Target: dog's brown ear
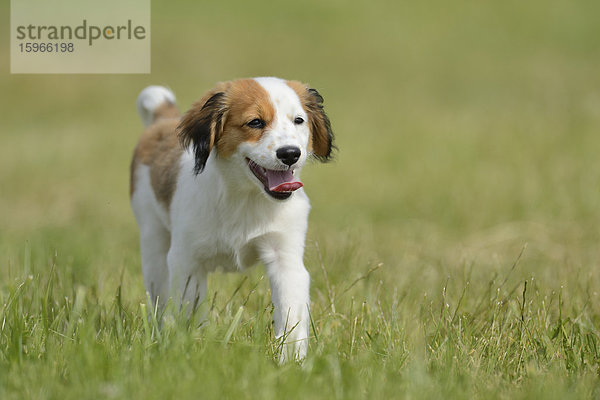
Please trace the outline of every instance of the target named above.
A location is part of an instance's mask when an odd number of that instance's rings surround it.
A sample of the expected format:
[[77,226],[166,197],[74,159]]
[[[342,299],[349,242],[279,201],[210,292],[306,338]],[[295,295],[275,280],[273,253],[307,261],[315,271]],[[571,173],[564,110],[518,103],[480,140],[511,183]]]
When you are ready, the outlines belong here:
[[333,142],[334,136],[329,119],[323,108],[323,98],[316,89],[307,88],[307,96],[305,101],[305,105],[309,118],[310,129],[311,129],[313,153],[316,158],[323,162],[328,161],[332,158],[332,152],[335,148]]
[[211,151],[213,147],[223,131],[227,110],[226,103],[226,95],[224,91],[217,90],[213,90],[206,95],[199,101],[193,104],[183,117],[178,128],[178,134],[182,144],[186,148],[191,144],[194,150],[195,162],[194,172],[197,174],[203,171]]

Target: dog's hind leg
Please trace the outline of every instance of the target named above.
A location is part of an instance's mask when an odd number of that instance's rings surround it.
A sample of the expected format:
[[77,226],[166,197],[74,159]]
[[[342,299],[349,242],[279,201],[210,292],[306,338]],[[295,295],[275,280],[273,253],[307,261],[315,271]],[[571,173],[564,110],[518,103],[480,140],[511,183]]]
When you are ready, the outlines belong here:
[[151,184],[149,167],[145,165],[138,165],[132,172],[132,185],[136,189],[132,192],[131,205],[139,227],[142,268],[146,290],[152,302],[153,307],[158,307],[161,312],[166,303],[168,294],[168,272],[166,259],[170,244],[170,234],[163,221],[157,211],[159,206],[155,198]]
[[167,264],[167,255],[170,244],[170,234],[158,220],[153,221],[149,221],[147,215],[145,220],[140,225],[140,242],[143,274],[146,290],[152,302],[153,307],[156,307],[160,313],[164,307],[167,301],[169,292],[168,288],[169,280]]

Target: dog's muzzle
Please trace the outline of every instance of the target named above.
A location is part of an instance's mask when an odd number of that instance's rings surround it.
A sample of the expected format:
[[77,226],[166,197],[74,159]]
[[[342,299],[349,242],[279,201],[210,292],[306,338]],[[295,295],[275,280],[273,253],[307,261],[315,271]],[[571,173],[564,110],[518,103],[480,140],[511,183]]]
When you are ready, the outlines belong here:
[[288,199],[294,191],[303,187],[302,183],[294,177],[292,169],[282,170],[276,170],[266,169],[250,159],[246,159],[248,165],[250,169],[257,178],[263,185],[265,192],[274,198],[280,200]]

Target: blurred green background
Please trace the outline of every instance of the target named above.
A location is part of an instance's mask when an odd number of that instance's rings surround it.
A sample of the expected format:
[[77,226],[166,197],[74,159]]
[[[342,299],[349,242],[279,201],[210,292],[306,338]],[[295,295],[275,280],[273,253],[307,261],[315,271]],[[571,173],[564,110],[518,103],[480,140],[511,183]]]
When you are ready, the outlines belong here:
[[[162,2],[152,1],[152,74],[146,75],[10,75],[8,57],[0,59],[0,255],[0,280],[5,282],[27,273],[43,273],[54,257],[74,283],[90,287],[100,298],[112,296],[121,282],[131,302],[144,301],[136,226],[128,204],[129,159],[142,127],[135,110],[135,97],[145,85],[158,84],[172,87],[183,111],[216,82],[235,78],[272,75],[307,82],[322,93],[339,149],[334,163],[307,165],[302,176],[312,205],[306,254],[307,269],[312,273],[315,308],[326,303],[327,289],[319,264],[323,259],[330,283],[340,291],[380,262],[384,265],[355,287],[357,298],[404,299],[399,308],[404,321],[410,321],[431,298],[439,299],[444,287],[458,299],[466,281],[476,292],[510,275],[510,287],[532,278],[541,297],[561,291],[566,307],[584,307],[596,323],[600,314],[598,294],[600,203],[600,1],[408,1],[202,2]],[[8,22],[6,16],[0,48],[8,56]],[[212,278],[234,286],[235,278],[218,275]],[[527,245],[517,268],[511,273],[511,264]],[[8,4],[1,5],[2,15],[9,16]]]
[[[589,257],[597,261],[597,252],[586,252],[598,242],[600,119],[600,24],[596,23],[600,6],[596,1],[504,2],[320,2],[194,2],[172,3],[152,2],[152,73],[148,75],[9,75],[6,57],[1,78],[0,221],[4,260],[19,258],[26,243],[58,250],[58,254],[110,275],[123,263],[135,270],[136,228],[127,202],[128,166],[141,126],[134,108],[137,93],[149,83],[171,86],[183,111],[217,81],[240,77],[273,75],[305,81],[323,93],[340,149],[335,163],[307,167],[303,175],[313,206],[309,239],[349,243],[403,276],[397,260],[420,249],[419,257],[443,257],[446,246],[466,252],[513,241],[517,249],[505,254],[512,259],[525,241],[530,243],[529,255],[561,261]],[[347,252],[334,245],[331,251]],[[8,23],[2,28],[8,38]]]

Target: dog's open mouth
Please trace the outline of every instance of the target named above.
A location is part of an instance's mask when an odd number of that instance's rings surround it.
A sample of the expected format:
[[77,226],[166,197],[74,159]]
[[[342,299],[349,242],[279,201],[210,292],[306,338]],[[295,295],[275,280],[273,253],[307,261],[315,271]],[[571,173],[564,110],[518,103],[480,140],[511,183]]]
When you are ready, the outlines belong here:
[[248,158],[246,160],[250,169],[263,185],[265,192],[274,198],[280,200],[288,199],[291,196],[292,192],[303,187],[303,184],[294,177],[292,170],[272,170],[264,168]]

